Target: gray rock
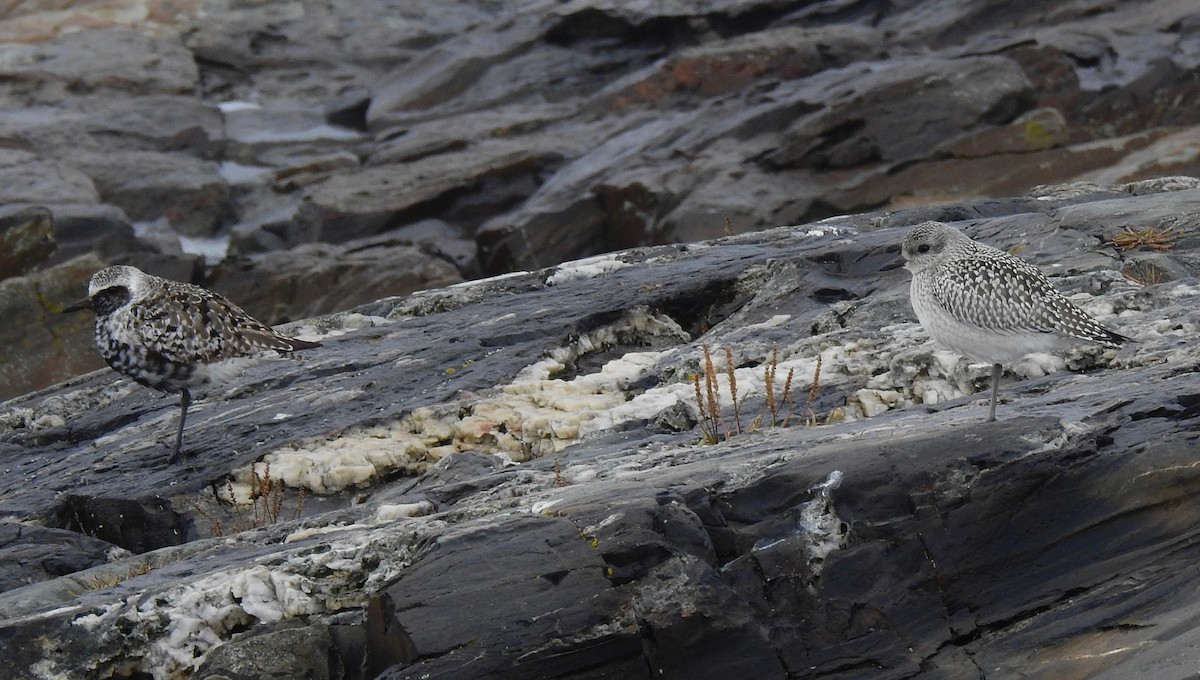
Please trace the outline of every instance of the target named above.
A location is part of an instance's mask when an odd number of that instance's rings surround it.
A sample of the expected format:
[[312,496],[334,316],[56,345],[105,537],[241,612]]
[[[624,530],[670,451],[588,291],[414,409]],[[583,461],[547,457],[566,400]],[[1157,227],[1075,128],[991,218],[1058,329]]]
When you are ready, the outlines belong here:
[[124,551],[114,551],[111,543],[83,535],[75,531],[9,523],[0,524],[0,558],[8,567],[0,578],[0,593],[37,582],[79,572],[108,562],[110,553],[115,557],[125,557]]
[[[1196,181],[1142,179],[1195,170],[1195,1],[895,3],[882,13],[861,3],[528,1],[513,3],[250,3],[221,1],[156,5],[144,16],[79,6],[12,10],[0,23],[4,200],[9,210],[45,207],[54,217],[54,267],[0,285],[12,336],[4,340],[0,445],[3,586],[0,643],[10,676],[124,675],[261,677],[263,658],[277,659],[292,677],[591,677],[1189,677],[1194,667],[1189,429],[1195,406]],[[355,311],[299,324],[295,331],[324,336],[321,354],[248,368],[241,382],[213,388],[194,408],[188,468],[161,467],[177,405],[106,371],[18,398],[94,358],[88,319],[54,315],[102,264],[128,261],[179,280],[209,281],[199,257],[135,235],[128,221],[156,215],[148,195],[166,185],[185,190],[152,202],[195,208],[202,232],[229,218],[233,258],[215,272],[219,287],[275,320],[363,302]],[[1140,343],[1116,355],[1086,349],[1017,363],[1006,376],[999,425],[979,424],[986,370],[937,352],[913,323],[900,272],[880,273],[905,226],[926,218],[946,219],[1049,270],[1062,290]],[[691,377],[701,372],[703,342],[721,366],[729,348],[744,399],[740,429],[728,405],[716,446],[701,446]],[[502,274],[635,245],[643,248],[549,270],[395,298],[373,298],[457,277],[455,270]],[[174,154],[218,165],[227,194],[156,176]],[[760,375],[774,348],[794,378],[785,410],[767,414]],[[1162,248],[1109,245],[1124,228],[1173,229]],[[821,223],[675,247],[643,247],[829,218]],[[88,173],[96,158],[133,158],[126,178]],[[284,489],[248,502],[267,464]]]
[[[862,64],[831,70],[810,81],[800,81],[796,99],[780,97],[786,106],[794,106],[794,101],[804,101],[821,108],[793,122],[783,134],[778,148],[765,156],[764,161],[777,167],[850,167],[877,161],[896,163],[925,157],[942,142],[987,125],[1008,123],[1021,109],[1021,99],[1031,96],[1031,85],[1014,62],[1003,58],[981,57],[972,59],[938,60],[897,60],[881,71]],[[932,121],[927,106],[931,99],[948,102]]]
[[39,159],[27,152],[7,150],[0,153],[0,201],[6,204],[44,205],[67,204],[93,204],[99,202],[99,196],[93,183],[85,174],[74,168],[56,161]]
[[478,222],[477,214],[487,214],[532,192],[538,175],[558,160],[553,154],[541,154],[507,142],[481,145],[470,153],[443,155],[408,164],[370,167],[356,173],[336,176],[309,192],[299,212],[294,230],[289,231],[289,243],[296,244],[317,240],[337,243],[376,234],[424,219],[436,213],[438,204],[457,200],[457,213],[447,216],[460,224]]
[[874,29],[853,25],[832,25],[817,29],[795,26],[771,28],[721,41],[714,41],[683,49],[606,87],[599,98],[608,105],[622,108],[641,105],[660,107],[678,106],[681,100],[700,100],[741,91],[757,82],[773,79],[787,81],[808,77],[823,70],[870,58],[880,58],[881,37]]
[[[670,143],[681,134],[680,130],[696,119],[694,111],[651,116],[639,113],[608,121],[607,140],[564,163],[530,195],[520,215],[492,218],[477,230],[480,269],[487,274],[496,274],[506,271],[538,268],[605,250],[609,235],[605,231],[610,219],[601,195],[601,187],[619,182],[612,176],[632,162],[640,163],[647,148]],[[608,200],[619,214],[638,209],[636,201],[632,206],[621,200]],[[623,215],[616,214],[610,218],[620,226]],[[651,174],[651,170],[643,169],[630,174]],[[659,202],[661,196],[649,196],[650,202]],[[618,227],[612,231],[618,234],[629,229]]]
[[220,152],[222,133],[221,113],[215,107],[187,96],[162,94],[132,95],[121,97],[92,94],[72,98],[55,107],[34,106],[0,116],[0,133],[16,147],[71,165],[80,152],[128,152],[134,150],[163,152],[181,150],[211,158]]
[[291,314],[307,317],[330,313],[370,302],[381,297],[402,295],[418,290],[440,287],[461,281],[461,276],[451,263],[423,252],[421,248],[393,237],[360,240],[340,245],[312,244],[240,258],[228,258],[212,271],[211,288],[236,301],[254,317],[272,323],[294,320]]
[[[1138,252],[1105,245],[1119,222],[1200,215],[1200,181],[1171,178],[1137,185],[1045,187],[1032,196],[837,218],[688,245],[636,249],[544,270],[376,301],[349,312],[292,324],[286,332],[323,335],[320,351],[247,369],[236,383],[215,387],[192,408],[185,465],[163,464],[177,405],[106,371],[5,403],[0,414],[0,507],[13,527],[50,526],[37,551],[70,556],[68,567],[88,566],[94,539],[112,545],[105,563],[0,593],[0,647],[15,678],[82,670],[257,679],[270,658],[291,677],[479,678],[726,677],[1002,677],[1031,674],[1188,677],[1195,607],[1190,589],[1191,428],[1197,402],[1194,280],[1139,285],[1118,272]],[[1119,352],[1084,347],[1015,363],[1005,375],[998,423],[984,423],[988,369],[937,350],[906,306],[905,273],[888,268],[909,225],[930,217],[954,219],[971,234],[1037,263],[1078,303],[1138,343]],[[715,444],[703,444],[692,377],[703,372],[703,344],[725,377],[728,349],[739,390],[736,410],[723,377]],[[766,406],[764,376],[775,354],[775,396],[789,370],[791,397],[774,413]],[[1184,267],[1194,246],[1154,252]],[[34,580],[55,572],[26,568],[13,572]]]
[[104,261],[115,261],[131,253],[149,251],[150,247],[137,239],[126,215],[118,207],[102,204],[62,204],[53,206],[54,234],[57,248],[52,261],[60,263],[86,253],[95,253]]
[[112,27],[62,33],[48,41],[29,44],[7,44],[4,49],[2,94],[9,99],[22,99],[25,105],[55,104],[79,94],[116,91],[143,95],[154,94],[194,94],[198,75],[193,57],[175,36],[155,36],[125,28]]
[[[189,236],[207,236],[216,232],[229,208],[229,186],[218,173],[216,164],[185,155],[144,152],[109,153],[102,154],[82,154],[74,157],[75,166],[90,176],[103,201],[118,207],[133,221],[152,221],[164,217],[178,233]],[[130,167],[139,169],[137,173],[129,173]]]
[[257,627],[234,641],[215,650],[196,671],[195,677],[199,679],[256,680],[263,678],[304,678],[312,680],[338,680],[363,677],[355,668],[346,668],[339,656],[335,639],[328,626],[302,626],[293,620]]
[[[1196,170],[1194,23],[1192,0],[1136,0],[1098,9],[1093,2],[1063,2],[1052,11],[987,0],[944,7],[909,2],[876,17],[854,3],[793,5],[772,0],[735,0],[694,3],[523,0],[516,3],[241,3],[224,1],[156,6],[143,15],[103,11],[91,5],[21,11],[1,20],[0,132],[9,161],[0,160],[6,204],[73,215],[76,235],[51,262],[70,260],[93,242],[104,261],[143,261],[187,273],[195,264],[157,242],[133,242],[123,222],[170,218],[182,235],[229,238],[234,256],[280,251],[304,244],[386,235],[403,240],[416,224],[443,224],[446,242],[424,248],[450,257],[462,272],[489,274],[536,268],[616,249],[708,238],[861,211],[1018,195],[1041,183],[1131,181]],[[1153,265],[1179,277],[1189,265],[1167,260]],[[278,300],[280,319],[304,315]]]
[[[551,4],[541,0],[521,2],[523,12],[510,14],[502,13],[494,19],[440,46],[425,51],[419,56],[401,67],[373,88],[371,101],[366,112],[366,122],[370,129],[381,129],[393,126],[407,111],[429,109],[447,103],[453,108],[478,109],[484,101],[475,96],[461,98],[462,94],[490,81],[502,80],[491,68],[495,66],[502,67],[527,54],[537,43],[542,31],[536,18]],[[499,83],[501,89],[510,92],[515,82]]]

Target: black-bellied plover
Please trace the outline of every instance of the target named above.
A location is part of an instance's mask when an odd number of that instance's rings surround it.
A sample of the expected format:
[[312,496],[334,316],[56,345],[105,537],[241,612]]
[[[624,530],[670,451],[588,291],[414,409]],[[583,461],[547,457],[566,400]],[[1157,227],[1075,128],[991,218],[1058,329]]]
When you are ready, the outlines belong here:
[[1002,365],[1032,353],[1060,350],[1082,341],[1116,348],[1129,339],[1106,328],[1059,293],[1039,269],[1009,253],[975,241],[951,226],[930,220],[914,227],[907,235],[901,248],[906,267],[912,274],[910,301],[922,326],[937,343],[972,360],[992,364],[991,404],[987,421],[994,421]]
[[173,462],[180,452],[185,420],[191,400],[190,388],[224,380],[255,359],[272,355],[287,355],[296,350],[318,347],[319,343],[285,337],[253,318],[223,296],[194,285],[148,275],[133,266],[111,266],[94,274],[90,281],[88,297],[65,308],[64,313],[90,308],[96,315],[95,340],[101,355],[110,367],[143,385],[168,393],[179,393],[181,412],[175,442],[167,462]]

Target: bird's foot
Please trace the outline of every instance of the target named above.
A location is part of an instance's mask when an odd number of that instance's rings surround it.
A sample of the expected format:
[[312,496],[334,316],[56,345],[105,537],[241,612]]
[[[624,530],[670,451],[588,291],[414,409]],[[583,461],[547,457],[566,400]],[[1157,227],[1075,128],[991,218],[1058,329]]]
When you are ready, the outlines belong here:
[[182,458],[187,457],[189,453],[173,446],[168,455],[166,461],[168,465],[174,464]]

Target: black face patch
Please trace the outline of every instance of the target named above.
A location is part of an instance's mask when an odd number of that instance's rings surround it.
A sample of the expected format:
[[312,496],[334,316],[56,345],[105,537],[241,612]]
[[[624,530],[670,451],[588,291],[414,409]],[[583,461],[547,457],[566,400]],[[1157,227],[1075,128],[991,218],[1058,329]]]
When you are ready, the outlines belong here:
[[92,309],[99,316],[104,316],[110,314],[117,309],[130,301],[131,297],[129,289],[123,286],[113,286],[103,289],[92,296]]

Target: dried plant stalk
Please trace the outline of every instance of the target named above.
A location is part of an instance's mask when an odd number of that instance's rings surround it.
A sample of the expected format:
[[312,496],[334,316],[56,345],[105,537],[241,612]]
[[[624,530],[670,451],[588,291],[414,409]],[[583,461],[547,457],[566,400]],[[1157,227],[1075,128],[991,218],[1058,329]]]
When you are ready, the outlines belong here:
[[822,365],[822,356],[818,354],[813,376],[805,405],[805,414],[807,423],[810,427],[816,424],[816,416],[812,409],[812,405],[815,400],[819,390],[820,373]]
[[[741,404],[739,403],[733,356],[731,349],[726,346],[725,352],[727,377],[729,382],[729,388],[730,394],[733,404],[733,411],[735,431],[736,434],[742,434],[742,427],[740,419],[740,408]],[[727,438],[731,435],[727,431]]]

